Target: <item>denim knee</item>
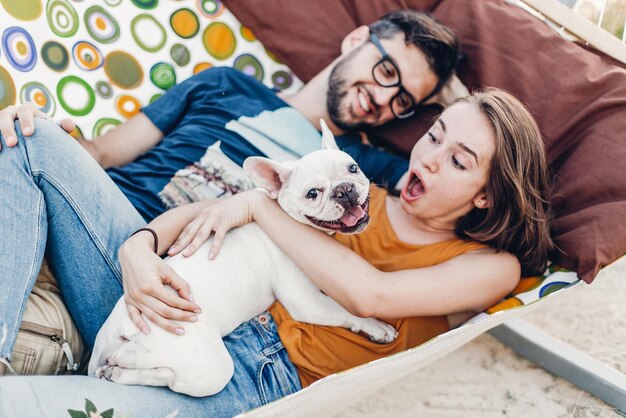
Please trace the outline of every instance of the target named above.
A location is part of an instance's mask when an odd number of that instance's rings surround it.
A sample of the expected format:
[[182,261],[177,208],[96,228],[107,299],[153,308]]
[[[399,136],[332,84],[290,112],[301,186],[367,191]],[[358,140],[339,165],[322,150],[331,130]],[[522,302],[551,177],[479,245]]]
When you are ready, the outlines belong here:
[[74,139],[55,123],[49,120],[41,118],[34,118],[35,130],[31,136],[24,136],[19,121],[14,122],[15,131],[17,135],[17,144],[13,147],[7,147],[5,138],[2,136],[2,149],[0,152],[0,167],[5,167],[17,164],[21,165],[25,164],[29,166],[36,160],[41,163],[46,162],[58,163],[63,161],[64,156],[68,153],[73,153],[79,152],[78,148],[83,149]]

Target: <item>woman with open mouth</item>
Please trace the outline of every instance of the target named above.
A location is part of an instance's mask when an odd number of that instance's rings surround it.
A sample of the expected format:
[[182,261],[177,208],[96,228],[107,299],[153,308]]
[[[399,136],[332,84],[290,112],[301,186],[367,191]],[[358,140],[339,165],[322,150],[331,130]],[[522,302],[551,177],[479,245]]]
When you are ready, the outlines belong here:
[[[339,229],[357,228],[369,214],[370,226],[361,234],[330,236],[293,220],[261,191],[245,191],[213,205],[187,227],[177,218],[177,208],[164,214],[148,225],[158,234],[158,253],[163,254],[174,244],[176,248],[170,255],[185,250],[193,253],[205,239],[196,234],[207,226],[218,236],[235,227],[255,221],[324,293],[355,315],[382,319],[398,329],[399,336],[389,344],[378,344],[342,328],[311,325],[293,320],[286,309],[276,301],[264,314],[244,324],[223,340],[235,362],[234,377],[220,393],[206,398],[190,398],[164,388],[121,385],[82,376],[58,377],[12,377],[0,382],[0,412],[3,396],[25,395],[52,410],[74,405],[79,409],[86,397],[98,407],[141,416],[163,416],[174,410],[178,416],[232,416],[294,392],[326,376],[416,346],[462,323],[465,319],[495,304],[515,287],[521,276],[542,272],[552,245],[549,235],[548,215],[549,187],[547,165],[540,133],[531,115],[518,100],[503,91],[490,89],[470,95],[446,109],[414,146],[398,198],[373,185],[369,200],[362,206],[353,206],[343,217],[330,226]],[[156,267],[147,263],[155,245],[149,233],[131,236],[134,258],[120,260],[124,270],[132,273],[123,282],[138,283],[142,274]],[[259,353],[252,350],[260,341],[269,345]],[[146,325],[138,314],[133,320],[139,329]],[[221,240],[214,240],[212,251],[218,252]]]
[[[415,144],[399,197],[392,196],[379,187],[372,186],[369,202],[370,226],[361,234],[329,236],[295,222],[282,212],[273,201],[257,191],[245,192],[211,208],[214,218],[207,221],[220,233],[237,225],[255,220],[322,290],[355,315],[382,319],[393,325],[400,334],[391,344],[379,345],[346,330],[296,322],[278,302],[269,311],[303,386],[336,372],[414,347],[446,331],[496,303],[513,289],[522,276],[542,272],[552,245],[548,226],[549,184],[546,159],[539,131],[533,119],[520,102],[505,92],[489,89],[461,100],[447,109]],[[201,241],[188,234],[177,239],[176,246],[194,251]]]

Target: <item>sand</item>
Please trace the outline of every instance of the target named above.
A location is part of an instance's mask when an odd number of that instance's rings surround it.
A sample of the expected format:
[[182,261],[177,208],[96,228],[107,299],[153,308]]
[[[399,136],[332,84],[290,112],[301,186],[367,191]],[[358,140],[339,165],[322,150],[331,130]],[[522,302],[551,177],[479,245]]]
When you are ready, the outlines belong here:
[[[351,407],[337,416],[342,418],[367,417],[601,417],[617,417],[626,416],[595,397],[522,358],[490,335],[485,334],[422,370],[385,388],[368,399]],[[529,314],[524,319],[552,335],[626,374],[626,256],[601,272],[592,285],[580,286]]]

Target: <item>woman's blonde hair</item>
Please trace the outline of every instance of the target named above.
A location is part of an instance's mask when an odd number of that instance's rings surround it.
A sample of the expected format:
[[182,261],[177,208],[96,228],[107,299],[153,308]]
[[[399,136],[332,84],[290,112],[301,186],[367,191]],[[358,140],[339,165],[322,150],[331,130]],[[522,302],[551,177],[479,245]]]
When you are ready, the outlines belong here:
[[485,190],[486,196],[490,205],[484,209],[475,208],[456,223],[456,233],[460,236],[487,243],[499,250],[505,250],[517,256],[522,266],[522,276],[541,274],[545,268],[549,251],[554,247],[550,235],[549,217],[550,209],[549,201],[551,192],[548,167],[541,134],[533,117],[520,101],[510,94],[498,89],[490,88],[476,92],[458,101],[476,105],[489,121],[495,131],[496,145]]

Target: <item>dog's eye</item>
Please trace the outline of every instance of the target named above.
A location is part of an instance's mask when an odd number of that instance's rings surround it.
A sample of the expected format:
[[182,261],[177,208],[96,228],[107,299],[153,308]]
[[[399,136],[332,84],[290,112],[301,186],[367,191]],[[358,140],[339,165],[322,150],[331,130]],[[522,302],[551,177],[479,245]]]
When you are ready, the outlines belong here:
[[308,199],[312,199],[312,200],[316,199],[318,195],[318,191],[315,189],[311,189],[307,192],[306,196]]
[[354,174],[358,173],[359,169],[358,165],[354,163],[355,164],[351,164],[348,169],[350,173]]

